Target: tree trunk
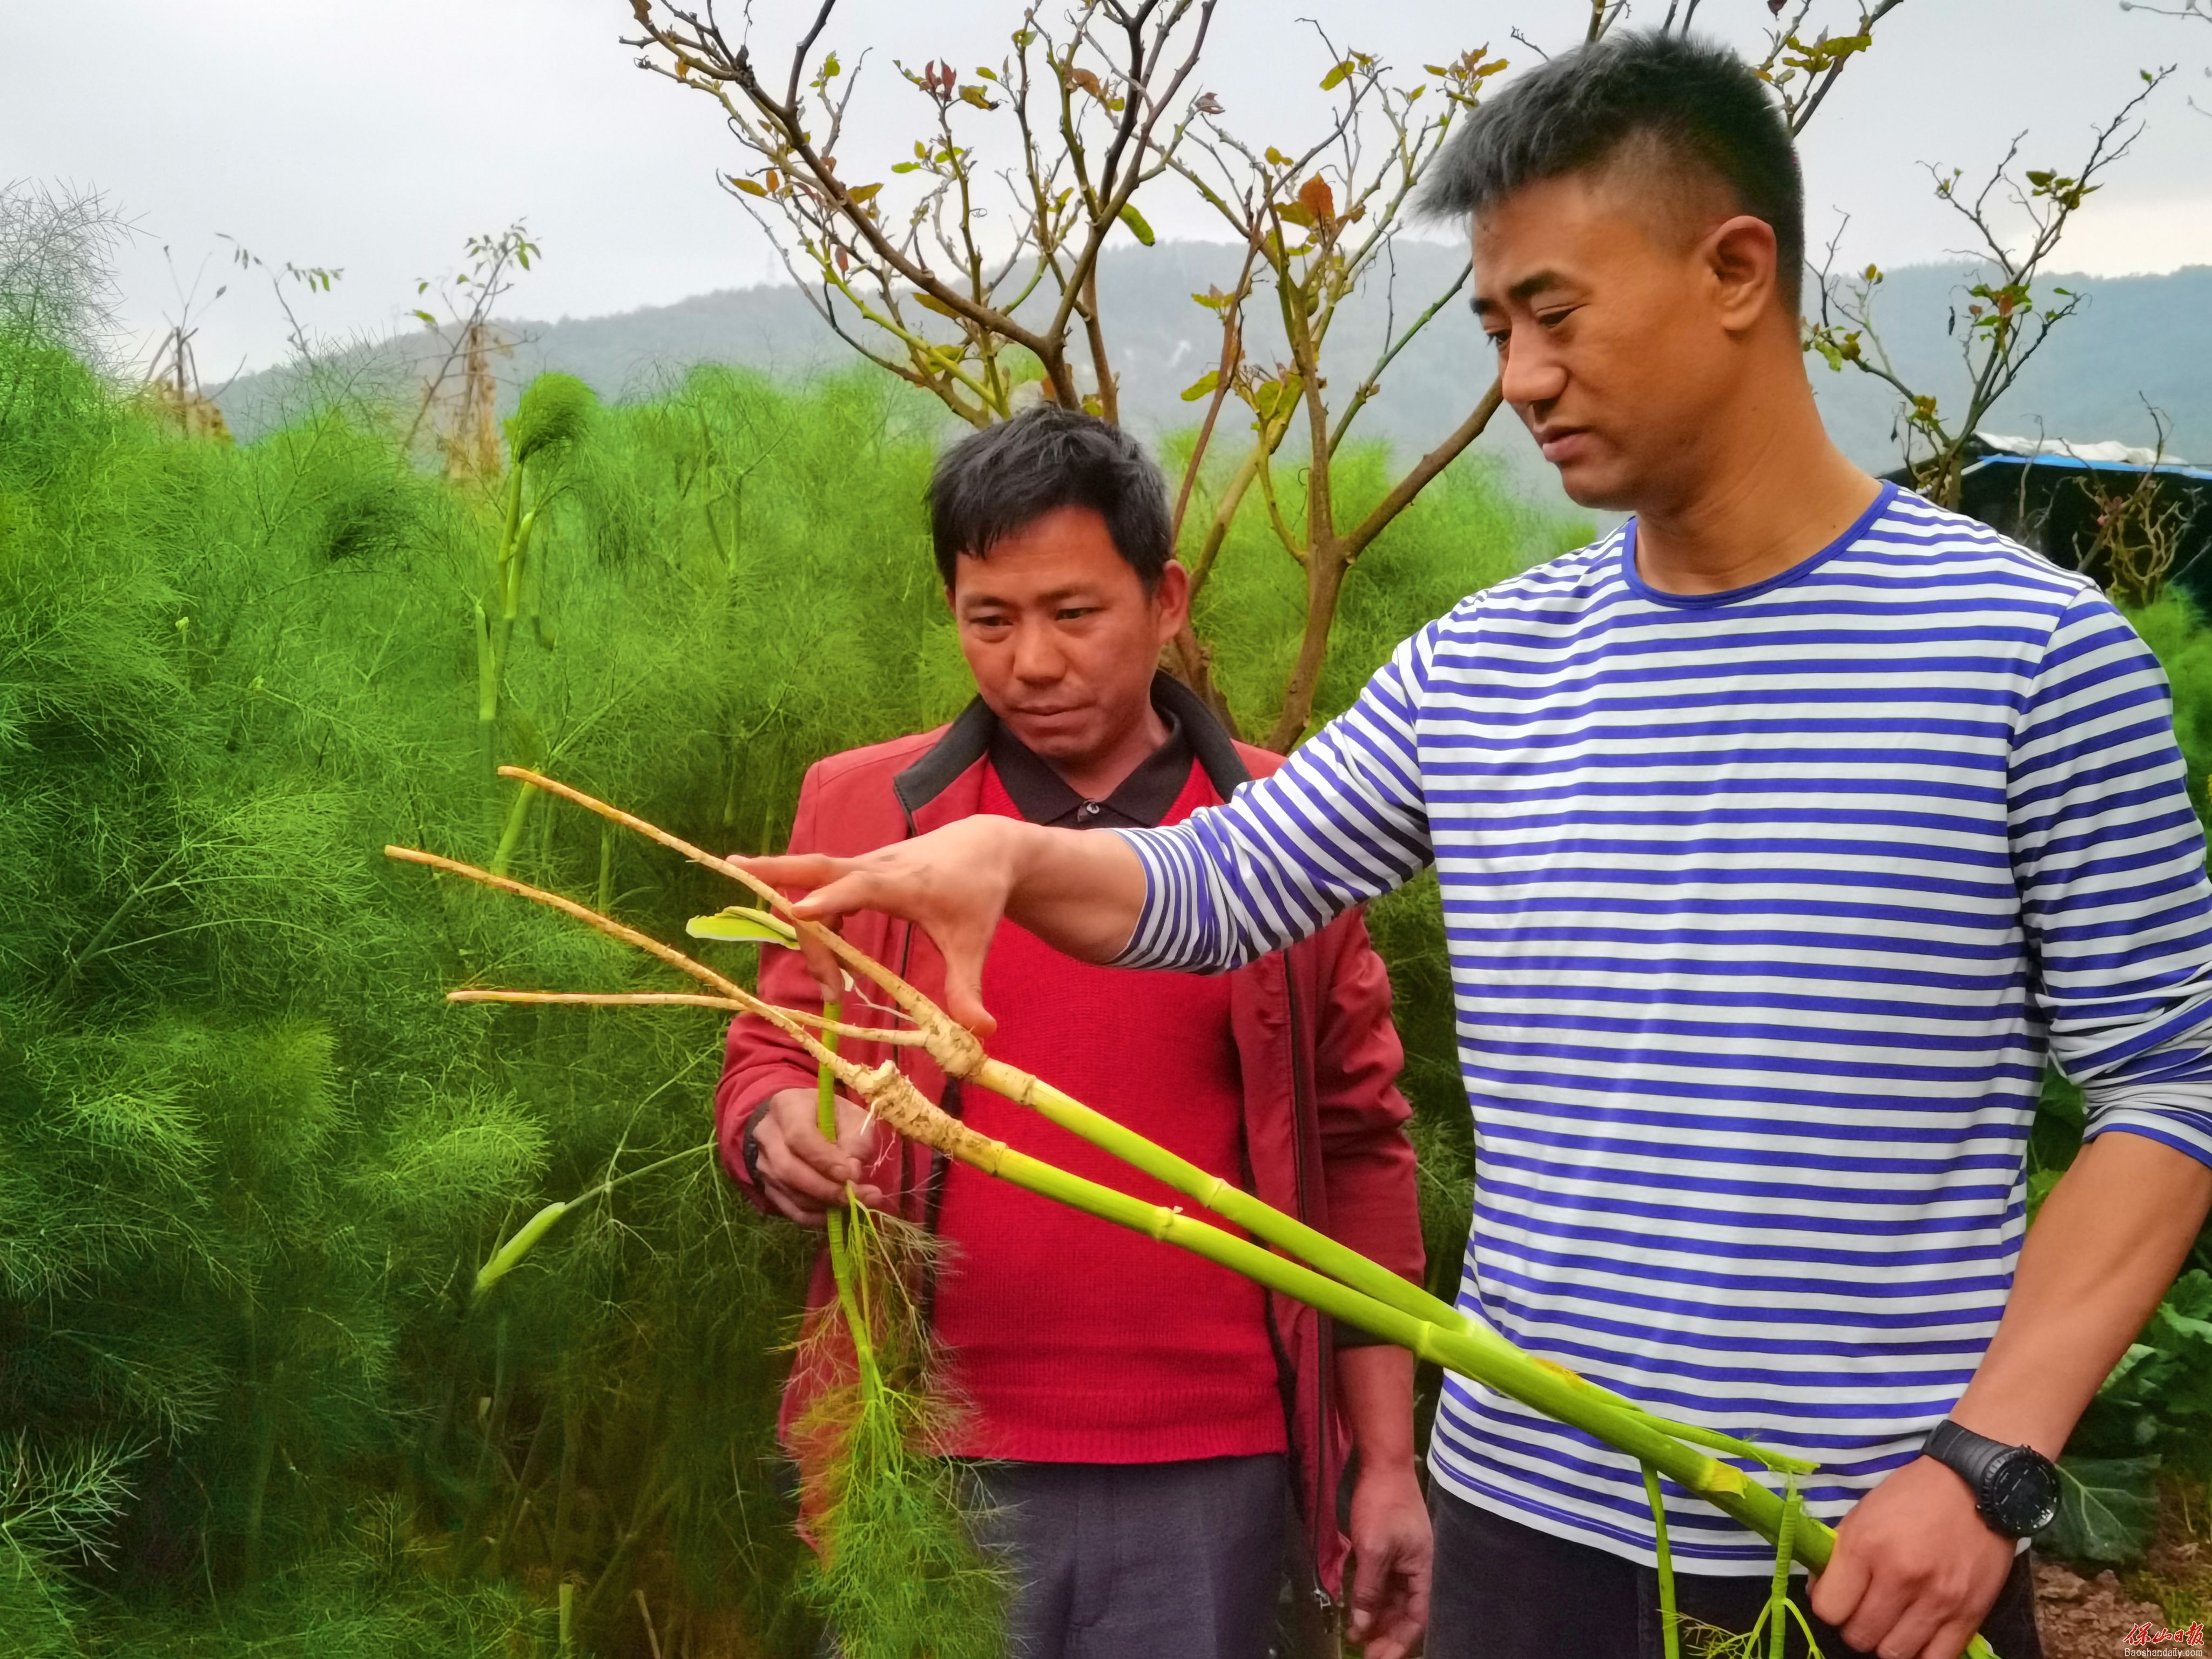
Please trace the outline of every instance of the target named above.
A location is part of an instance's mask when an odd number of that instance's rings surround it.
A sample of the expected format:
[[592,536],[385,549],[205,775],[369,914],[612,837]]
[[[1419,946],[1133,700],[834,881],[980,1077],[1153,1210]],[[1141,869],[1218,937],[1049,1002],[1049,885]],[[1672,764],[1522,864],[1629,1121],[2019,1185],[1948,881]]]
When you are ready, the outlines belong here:
[[1285,691],[1280,711],[1263,744],[1277,753],[1287,753],[1304,735],[1310,720],[1320,676],[1326,663],[1334,617],[1350,565],[1349,553],[1341,539],[1334,538],[1309,550],[1309,594],[1304,628],[1297,659]]
[[1242,737],[1223,694],[1210,678],[1212,647],[1200,639],[1188,617],[1179,632],[1163,655],[1163,665],[1196,695],[1233,738]]

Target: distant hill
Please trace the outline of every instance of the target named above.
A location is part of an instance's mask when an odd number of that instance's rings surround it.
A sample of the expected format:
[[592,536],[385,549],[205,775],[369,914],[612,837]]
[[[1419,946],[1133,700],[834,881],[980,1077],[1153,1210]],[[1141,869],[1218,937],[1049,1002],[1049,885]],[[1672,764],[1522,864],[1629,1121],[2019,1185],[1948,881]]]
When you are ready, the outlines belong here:
[[[2085,441],[2112,439],[2148,446],[2155,438],[2145,399],[2169,418],[2168,453],[2172,458],[2212,463],[2212,266],[2194,266],[2169,275],[2118,277],[2057,276],[2048,285],[2079,290],[2087,297],[2081,312],[2055,329],[2010,394],[1983,424],[1989,430]],[[1961,267],[1921,266],[1887,273],[1875,315],[1893,360],[1905,374],[1954,406],[1966,389],[1955,342],[1946,335],[1950,301],[1966,279]],[[1813,381],[1832,432],[1861,464],[1884,469],[1896,465],[1895,401],[1878,382],[1853,369],[1837,374],[1815,363]]]
[[[2171,453],[2212,462],[2212,267],[2191,267],[2169,276],[2055,279],[2089,295],[2081,313],[2059,327],[1985,426],[1995,430],[2089,440],[2153,441],[2144,398],[2169,416]],[[725,290],[616,315],[507,324],[518,343],[501,372],[509,397],[536,372],[554,368],[576,374],[611,398],[648,393],[699,362],[732,363],[797,377],[854,361],[793,288],[780,285]],[[1189,296],[1233,282],[1239,257],[1227,244],[1166,243],[1109,253],[1101,264],[1102,307],[1121,383],[1125,420],[1152,432],[1195,423],[1198,410],[1178,395],[1218,354],[1212,316]],[[1490,378],[1492,354],[1456,299],[1395,363],[1357,430],[1412,453],[1452,429]],[[1893,358],[1907,377],[1954,404],[1966,385],[1945,322],[1950,300],[1966,279],[1962,267],[1916,266],[1889,272],[1876,314]],[[1832,428],[1853,459],[1877,471],[1898,465],[1894,400],[1885,386],[1853,368],[1837,374],[1814,361],[1812,381]],[[1377,281],[1340,316],[1333,337],[1330,376],[1347,391],[1379,351],[1389,309]],[[1397,248],[1395,312],[1402,323],[1449,283],[1461,256],[1438,243],[1404,242]],[[233,429],[245,435],[266,428],[299,391],[289,370],[273,370],[238,380],[219,399]],[[1482,441],[1534,495],[1555,498],[1557,487],[1516,422],[1507,419]],[[351,373],[404,388],[425,338],[418,333],[354,349]],[[1259,306],[1249,323],[1250,350],[1261,359],[1285,355],[1267,307]]]

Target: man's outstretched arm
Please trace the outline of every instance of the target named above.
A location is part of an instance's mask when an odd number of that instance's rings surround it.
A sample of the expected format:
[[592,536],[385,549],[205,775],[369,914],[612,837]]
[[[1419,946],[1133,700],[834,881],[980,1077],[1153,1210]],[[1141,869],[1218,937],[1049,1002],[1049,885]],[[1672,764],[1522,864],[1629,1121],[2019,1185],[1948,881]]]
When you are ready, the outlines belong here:
[[[920,925],[937,944],[946,961],[945,1008],[955,1020],[987,1036],[996,1026],[980,998],[982,964],[1000,920],[1008,918],[1069,956],[1097,963],[1114,961],[1135,932],[1147,896],[1146,876],[1137,854],[1118,834],[1046,828],[1008,817],[979,815],[854,859],[805,854],[744,860],[751,872],[781,889],[807,890],[793,908],[804,919],[833,923],[855,910],[878,909]],[[835,963],[810,955],[810,967],[825,985],[838,982]]]
[[[783,890],[808,890],[797,914],[828,923],[859,909],[879,910],[921,925],[947,960],[946,1012],[981,1035],[995,1028],[979,996],[981,965],[999,921],[1009,919],[1064,952],[1086,961],[1188,971],[1224,971],[1313,934],[1346,908],[1394,889],[1423,868],[1431,855],[1414,731],[1416,696],[1430,641],[1426,632],[1404,643],[1349,710],[1305,744],[1273,776],[1240,788],[1232,800],[1167,829],[1075,832],[978,816],[856,859],[771,857],[744,861],[752,872]],[[824,985],[836,982],[831,963],[809,960]]]

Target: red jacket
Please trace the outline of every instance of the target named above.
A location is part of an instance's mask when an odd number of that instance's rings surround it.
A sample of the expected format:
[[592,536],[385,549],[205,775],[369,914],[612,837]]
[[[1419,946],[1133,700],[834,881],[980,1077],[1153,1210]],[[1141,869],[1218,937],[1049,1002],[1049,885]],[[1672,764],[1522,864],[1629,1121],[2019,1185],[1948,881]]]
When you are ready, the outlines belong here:
[[[1391,1020],[1388,978],[1357,911],[1340,916],[1312,939],[1235,971],[1231,1013],[1243,1083],[1245,1139],[1256,1195],[1418,1282],[1425,1267],[1406,1103],[1395,1086],[1403,1052]],[[948,727],[824,758],[808,771],[799,799],[789,850],[851,857],[939,827],[977,811],[994,718],[980,701]],[[1333,1355],[1339,1340],[1362,1341],[1289,1297],[1270,1297],[1270,1320],[1286,1367],[1284,1392],[1299,1498],[1319,1584],[1335,1595],[1347,1547],[1336,1525],[1336,1497],[1348,1440],[1334,1397]],[[715,1105],[724,1164],[748,1197],[763,1201],[744,1170],[741,1140],[748,1117],[775,1091],[813,1085],[816,1068],[780,1031],[750,1016],[733,1022]],[[943,996],[944,964],[932,940],[910,924],[868,911],[848,919],[847,938],[935,999]],[[1172,702],[1220,795],[1280,764],[1280,756],[1232,743],[1187,690],[1163,678],[1158,696]],[[872,1179],[908,1219],[927,1225],[933,1218],[933,1153],[902,1140],[889,1147]],[[761,994],[783,1006],[818,1007],[818,994],[796,952],[763,951]],[[847,1053],[865,1066],[894,1056],[930,1099],[942,1101],[947,1079],[921,1050],[848,1042]],[[795,1367],[782,1406],[786,1433],[820,1381]],[[817,1262],[808,1306],[818,1310],[835,1297],[825,1260]]]

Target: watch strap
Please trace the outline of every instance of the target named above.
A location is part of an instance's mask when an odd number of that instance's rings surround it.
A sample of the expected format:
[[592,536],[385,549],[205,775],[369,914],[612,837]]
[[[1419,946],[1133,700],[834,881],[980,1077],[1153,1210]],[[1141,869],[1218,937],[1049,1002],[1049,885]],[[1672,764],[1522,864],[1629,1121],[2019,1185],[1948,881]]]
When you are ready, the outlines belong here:
[[770,1103],[763,1098],[748,1115],[741,1134],[740,1150],[742,1164],[748,1181],[757,1190],[763,1186],[759,1164],[761,1153],[758,1130]]
[[[1990,1528],[2003,1536],[2015,1539],[2026,1536],[2048,1524],[2056,1511],[2057,1484],[2055,1466],[2031,1445],[2012,1445],[1984,1437],[1948,1419],[1939,1424],[1923,1443],[1923,1452],[1952,1469],[1968,1485],[1978,1514]],[[2018,1477],[2000,1478],[1999,1470],[2022,1462],[2043,1472],[2049,1486],[2045,1504],[2023,1510]]]
[[1930,1432],[1923,1444],[1923,1452],[1954,1470],[1964,1480],[1979,1504],[1984,1475],[1998,1456],[2009,1449],[2004,1443],[1975,1433],[1947,1418]]

